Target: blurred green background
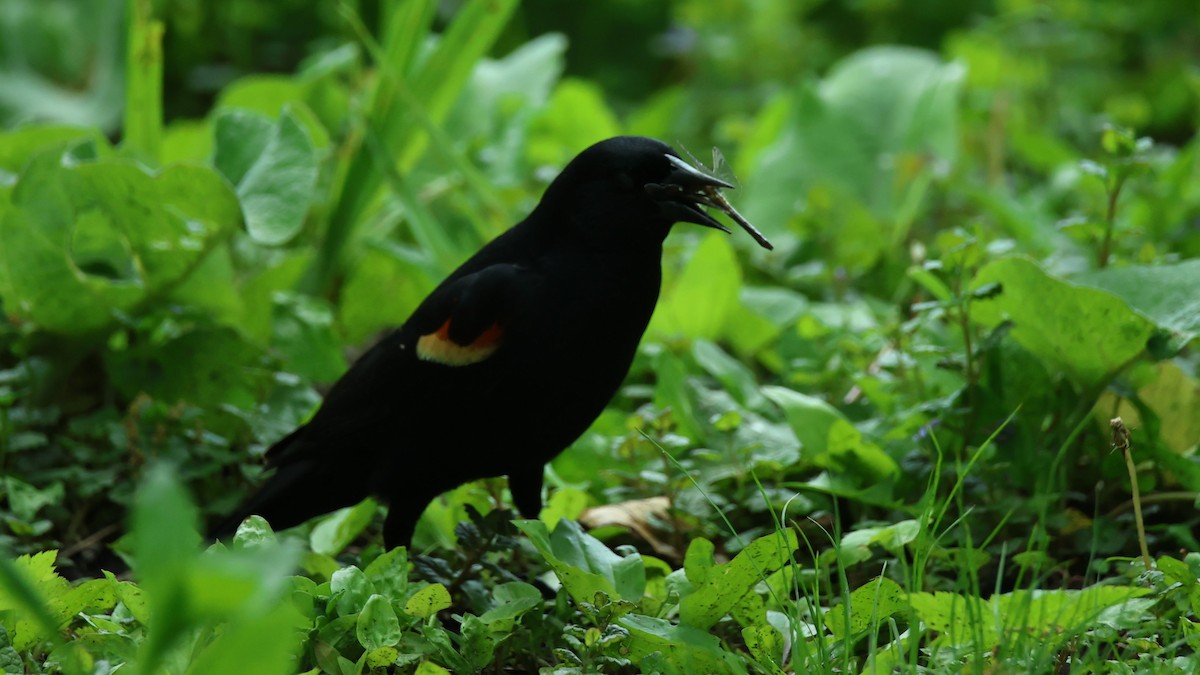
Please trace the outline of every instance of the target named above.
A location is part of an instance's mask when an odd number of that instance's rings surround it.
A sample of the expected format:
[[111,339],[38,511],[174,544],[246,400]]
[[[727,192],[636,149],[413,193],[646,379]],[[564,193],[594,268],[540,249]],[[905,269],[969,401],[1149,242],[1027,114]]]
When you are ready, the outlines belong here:
[[[16,566],[36,576],[47,608],[40,628],[16,617],[20,575],[0,566],[0,662],[56,671],[62,663],[177,663],[179,672],[223,672],[221,657],[249,672],[256,658],[283,674],[302,667],[342,673],[394,666],[522,671],[571,663],[581,671],[709,672],[699,664],[751,663],[769,673],[790,639],[792,672],[950,668],[1098,672],[1120,658],[1160,673],[1195,656],[1200,518],[1200,354],[1200,11],[1176,0],[710,0],[575,2],[499,0],[0,0],[0,547],[25,555]],[[748,239],[680,225],[666,241],[663,296],[624,388],[588,432],[549,466],[543,520],[506,533],[504,480],[468,484],[433,502],[418,528],[413,554],[381,551],[380,509],[369,501],[283,535],[295,548],[273,549],[269,532],[251,527],[228,558],[195,557],[191,522],[223,516],[261,480],[261,453],[312,413],[322,393],[381,331],[398,324],[454,266],[527,213],[559,168],[590,143],[621,133],[652,135],[687,150],[739,185],[728,198],[777,245],[769,254]],[[778,564],[767,594],[742,559],[738,592],[755,601],[755,617],[707,602],[726,589],[697,581],[738,551],[797,548],[797,566]],[[595,600],[590,577],[549,554],[550,538],[640,578],[620,607]],[[1051,589],[1084,587],[1108,598],[1068,625],[1022,614],[1035,588],[1047,618],[1076,598]],[[966,638],[949,626],[956,602],[991,597],[1009,632],[1001,636],[985,611]],[[1167,574],[1138,575],[1137,505],[1145,516],[1145,543]],[[587,582],[551,600],[523,580],[551,578]],[[210,633],[215,619],[243,622],[192,650],[165,641]],[[1113,416],[1131,428],[1132,460],[1113,450]],[[432,470],[429,448],[406,448],[416,473]],[[140,586],[100,575],[133,562]],[[1096,613],[1143,593],[1137,613]],[[449,607],[467,617],[459,627],[435,619]],[[47,652],[64,628],[74,641]],[[654,657],[684,636],[685,650]]]
[[[1020,528],[1123,501],[1122,463],[1093,450],[1105,444],[1104,416],[1118,409],[1141,418],[1137,441],[1151,449],[1150,483],[1194,487],[1195,354],[1187,350],[1197,322],[1188,295],[1200,249],[1196,127],[1200,114],[1200,17],[1170,0],[1136,3],[1101,0],[747,0],[608,3],[4,0],[0,11],[0,181],[7,204],[0,297],[8,321],[0,332],[2,439],[9,541],[22,551],[113,534],[141,468],[156,457],[172,460],[211,516],[227,509],[258,479],[257,454],[311,411],[321,392],[377,332],[399,323],[442,275],[526,212],[557,169],[587,144],[621,132],[656,136],[707,158],[719,146],[741,185],[731,198],[779,247],[767,255],[741,237],[711,237],[684,227],[668,241],[664,297],[626,389],[596,426],[552,468],[563,515],[619,499],[671,493],[680,518],[718,536],[724,526],[700,496],[708,490],[746,532],[771,527],[764,514],[801,494],[791,508],[825,518],[840,497],[847,522],[894,518],[915,506],[946,452],[961,460],[989,447],[971,482],[980,528]],[[465,502],[491,509],[493,488],[469,488],[435,505],[420,534],[422,544],[450,546]],[[1191,547],[1195,537],[1164,515],[1163,540]],[[674,470],[635,428],[646,429],[681,462]],[[1117,293],[1119,305],[1089,294],[1093,286]],[[1124,550],[1132,540],[1117,529],[1109,549]],[[811,430],[844,429],[837,443]],[[677,467],[702,477],[693,487]]]

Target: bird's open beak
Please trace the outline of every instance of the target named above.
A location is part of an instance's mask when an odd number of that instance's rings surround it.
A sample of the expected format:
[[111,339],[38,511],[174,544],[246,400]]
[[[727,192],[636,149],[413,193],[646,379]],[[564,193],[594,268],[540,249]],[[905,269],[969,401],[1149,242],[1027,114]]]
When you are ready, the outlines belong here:
[[674,168],[663,183],[648,183],[644,189],[658,204],[664,215],[678,222],[688,222],[721,230],[727,233],[731,231],[703,210],[701,206],[716,208],[727,215],[752,236],[759,245],[773,251],[773,245],[729,203],[720,190],[733,186],[692,166],[678,157],[666,155]]

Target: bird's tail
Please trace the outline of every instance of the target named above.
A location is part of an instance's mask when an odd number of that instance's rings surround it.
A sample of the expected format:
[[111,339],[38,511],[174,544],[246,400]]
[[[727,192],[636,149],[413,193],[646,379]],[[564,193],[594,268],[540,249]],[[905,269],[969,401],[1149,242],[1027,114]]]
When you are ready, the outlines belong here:
[[278,467],[259,490],[250,496],[230,515],[209,531],[210,539],[230,539],[244,520],[251,515],[258,515],[266,519],[275,531],[279,531],[302,523],[313,517],[356,503],[366,496],[365,486],[354,494],[348,494],[346,488],[356,483],[339,480],[328,467],[318,465],[317,460],[303,460]]

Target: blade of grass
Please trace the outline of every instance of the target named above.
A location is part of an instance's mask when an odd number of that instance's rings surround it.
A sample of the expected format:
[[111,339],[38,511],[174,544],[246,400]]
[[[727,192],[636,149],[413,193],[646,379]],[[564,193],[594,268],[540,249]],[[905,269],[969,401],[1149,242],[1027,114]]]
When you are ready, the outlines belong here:
[[128,38],[126,58],[123,147],[138,158],[157,163],[160,157],[163,121],[162,104],[163,63],[162,40],[164,28],[163,23],[153,18],[152,0],[127,0],[127,24]]
[[[422,101],[432,125],[440,125],[465,86],[475,65],[493,45],[517,5],[517,0],[469,0],[460,10],[431,53],[411,76],[413,100]],[[311,284],[319,291],[328,293],[334,289],[345,247],[354,229],[378,194],[384,178],[370,153],[357,153],[343,180],[318,257]],[[376,130],[385,150],[398,153],[396,168],[402,174],[412,168],[426,150],[429,140],[410,110],[396,110],[393,82],[388,89],[376,95],[366,118],[367,127]],[[422,24],[424,13],[415,18],[398,10],[392,17],[392,23],[404,25],[384,31],[388,38],[424,42],[412,32]],[[384,43],[384,55],[405,54],[402,46]],[[411,12],[428,11],[418,7]]]

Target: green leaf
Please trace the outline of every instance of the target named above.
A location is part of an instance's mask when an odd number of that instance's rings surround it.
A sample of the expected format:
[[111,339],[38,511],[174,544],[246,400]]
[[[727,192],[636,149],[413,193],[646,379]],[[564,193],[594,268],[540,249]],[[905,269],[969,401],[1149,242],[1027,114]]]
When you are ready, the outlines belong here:
[[235,185],[239,184],[265,150],[275,125],[269,116],[242,109],[225,109],[219,111],[214,122],[214,142],[212,163],[217,170]]
[[303,97],[303,84],[292,76],[255,73],[238,79],[228,84],[222,89],[216,105],[216,109],[244,109],[271,118],[275,118],[283,114],[287,105],[299,102]]
[[63,498],[63,484],[55,482],[40,490],[13,476],[4,476],[3,480],[4,494],[7,499],[9,509],[18,517],[27,521],[32,520],[40,509],[47,505],[61,502]]
[[468,614],[463,619],[461,630],[462,639],[459,648],[461,655],[470,664],[472,672],[480,672],[493,662],[496,641],[489,629],[490,627],[478,617]]
[[697,364],[719,381],[724,388],[744,407],[754,410],[761,410],[766,401],[761,392],[753,372],[739,360],[729,355],[716,345],[706,340],[698,340],[693,343],[692,354]]
[[370,596],[358,615],[356,626],[356,633],[359,643],[368,651],[398,645],[402,636],[401,627],[396,614],[388,598],[377,594]]
[[[928,176],[943,173],[958,159],[957,107],[964,71],[960,65],[943,63],[935,53],[904,47],[871,47],[854,53],[836,64],[817,88],[806,82],[791,96],[789,116],[772,147],[760,153],[748,179],[743,211],[769,236],[780,235],[814,187],[826,186],[867,207],[883,222],[892,222],[898,207],[926,190]],[[905,228],[899,227],[884,241],[898,241]]]
[[554,490],[537,518],[549,528],[554,528],[559,521],[563,520],[574,521],[586,510],[589,500],[587,492],[574,488],[567,487]]
[[714,233],[706,236],[692,254],[682,272],[672,281],[665,282],[662,297],[657,306],[649,327],[650,332],[665,337],[681,337],[715,340],[723,337],[729,319],[737,305],[741,278],[741,271],[728,236],[722,233]]
[[226,675],[230,673],[241,672],[265,675],[284,675],[296,672],[296,657],[303,634],[295,630],[295,609],[288,603],[283,603],[262,614],[250,614],[225,624],[219,635],[196,659],[195,663],[188,671],[189,675]]
[[22,652],[41,640],[61,641],[58,631],[60,623],[51,609],[50,604],[68,592],[69,585],[55,570],[57,551],[46,551],[37,554],[20,556],[14,562],[5,555],[0,557],[0,620],[11,636],[13,646]]
[[285,108],[261,153],[239,181],[237,191],[242,204],[247,230],[254,239],[263,245],[279,245],[289,241],[301,230],[311,201],[318,172],[316,151],[308,133],[289,109]]
[[132,543],[134,554],[134,568],[142,587],[152,598],[152,614],[160,621],[166,621],[158,613],[186,611],[173,603],[173,590],[181,581],[199,551],[201,539],[197,531],[199,520],[198,511],[176,479],[170,466],[160,462],[148,471],[137,492],[131,518]]
[[565,166],[574,154],[598,140],[619,135],[621,131],[620,123],[610,108],[602,88],[591,82],[572,78],[564,78],[554,89],[547,104],[539,110],[530,125],[529,137],[523,150],[529,166]]
[[[339,307],[339,322],[348,343],[357,343],[365,341],[384,328],[401,324],[438,283],[428,268],[416,263],[416,253],[378,242],[369,246],[349,271]],[[381,288],[389,289],[387,293],[378,293]]]
[[[298,293],[279,292],[274,295],[272,346],[282,354],[288,370],[306,379],[322,382],[333,382],[346,371],[347,365],[338,336],[334,332],[333,310],[325,300]],[[373,512],[364,515],[369,519]]]
[[[886,526],[857,529],[844,535],[838,545],[836,554],[841,565],[848,566],[870,559],[871,555],[869,545],[878,544],[894,555],[901,555],[904,547],[916,539],[921,528],[916,520],[904,520]],[[832,550],[826,554],[834,554]]]
[[0,177],[4,172],[18,173],[30,159],[39,154],[60,154],[69,147],[83,142],[102,143],[103,135],[98,129],[63,125],[54,125],[28,124],[0,133]]
[[1001,293],[989,299],[972,302],[970,312],[972,320],[990,328],[1006,321],[1013,321],[1011,336],[1022,346],[1054,368],[1060,369],[1080,384],[1091,388],[1102,384],[1144,350],[1154,328],[1152,323],[1135,313],[1120,299],[1106,292],[1079,286],[1046,274],[1032,261],[1021,258],[1009,258],[990,263],[978,272],[971,285],[972,289],[995,283],[1001,284]]
[[498,633],[507,634],[511,632],[513,626],[518,618],[527,612],[542,605],[543,599],[541,594],[535,586],[522,582],[509,582],[496,586],[493,592],[494,606],[478,618],[492,630]]
[[410,598],[405,605],[404,610],[407,614],[426,620],[435,615],[440,611],[451,606],[451,599],[448,591],[441,583],[429,585],[421,589]]
[[404,600],[407,594],[409,572],[412,567],[409,563],[407,549],[403,547],[396,547],[373,560],[364,570],[367,577],[372,583],[378,593],[392,601],[394,607],[400,607],[399,603]]
[[118,312],[134,311],[145,299],[169,289],[189,275],[211,248],[233,231],[240,219],[239,203],[226,182],[209,168],[176,164],[153,176],[134,164],[113,160],[76,163],[61,163],[56,155],[44,154],[26,166],[13,189],[11,203],[0,201],[0,291],[7,313],[49,331],[77,336],[111,327]]
[[1155,266],[1110,267],[1073,276],[1070,282],[1107,291],[1122,299],[1135,310],[1154,321],[1161,327],[1174,332],[1177,336],[1181,348],[1200,335],[1200,293],[1195,292],[1200,286],[1200,258],[1174,264]]
[[[680,619],[682,623],[706,630],[731,611],[759,583],[791,562],[793,552],[799,547],[795,531],[787,530],[762,537],[750,543],[729,562],[723,565],[710,566],[712,544],[703,539],[694,540],[687,553],[685,566],[688,578],[696,588],[680,602]],[[753,623],[766,623],[765,614]]]
[[200,326],[178,335],[171,335],[163,344],[146,341],[125,350],[106,352],[104,362],[116,390],[131,398],[143,393],[167,402],[184,401],[203,406],[232,406],[251,411],[260,403],[260,391],[269,383],[271,375],[263,370],[259,361],[261,351],[248,343],[232,328]]
[[331,598],[339,617],[345,617],[359,612],[370,597],[376,593],[374,585],[358,567],[351,566],[335,571],[330,580]]
[[233,547],[241,549],[273,545],[277,543],[277,538],[269,523],[259,515],[252,515],[239,524],[233,539]]
[[418,665],[413,675],[451,675],[451,672],[429,661],[424,661]]
[[632,602],[638,602],[643,595],[646,581],[644,564],[637,553],[622,558],[598,540],[584,532],[576,522],[562,520],[551,535],[543,522],[530,520],[513,521],[518,528],[525,532],[576,602],[593,602],[597,592]]
[[763,386],[762,393],[781,408],[788,423],[802,444],[801,452],[804,459],[819,466],[854,476],[865,485],[871,485],[899,474],[899,467],[881,448],[863,438],[861,433],[834,407],[820,399],[778,386]]
[[[910,607],[906,592],[895,582],[884,577],[877,578],[861,586],[850,594],[848,606],[833,607],[825,614],[825,624],[837,639],[846,639],[866,630],[875,628],[892,615],[906,611]],[[847,624],[847,610],[849,617]]]
[[[986,601],[976,597],[942,592],[909,594],[909,602],[920,618],[930,629],[942,634],[942,639],[951,644],[963,644],[974,641],[978,649],[997,645],[1002,633],[1015,640],[1030,634],[1049,636],[1055,641],[1065,641],[1082,631],[1099,624],[1103,615],[1132,606],[1133,600],[1149,593],[1150,589],[1121,586],[1094,586],[1081,590],[1056,590],[1020,591],[993,596]],[[1125,618],[1131,628],[1141,621],[1140,615]]]
[[785,641],[780,632],[772,626],[764,624],[746,627],[742,629],[742,636],[745,643],[750,652],[759,664],[768,664],[772,665],[770,672],[778,674],[784,672],[781,667],[784,653]]
[[629,614],[619,619],[618,623],[629,631],[629,655],[636,662],[640,662],[652,654],[660,652],[673,673],[717,673],[744,672],[744,668],[738,664],[735,655],[722,649],[720,641],[704,630],[687,625],[675,625],[665,620],[636,614]]

